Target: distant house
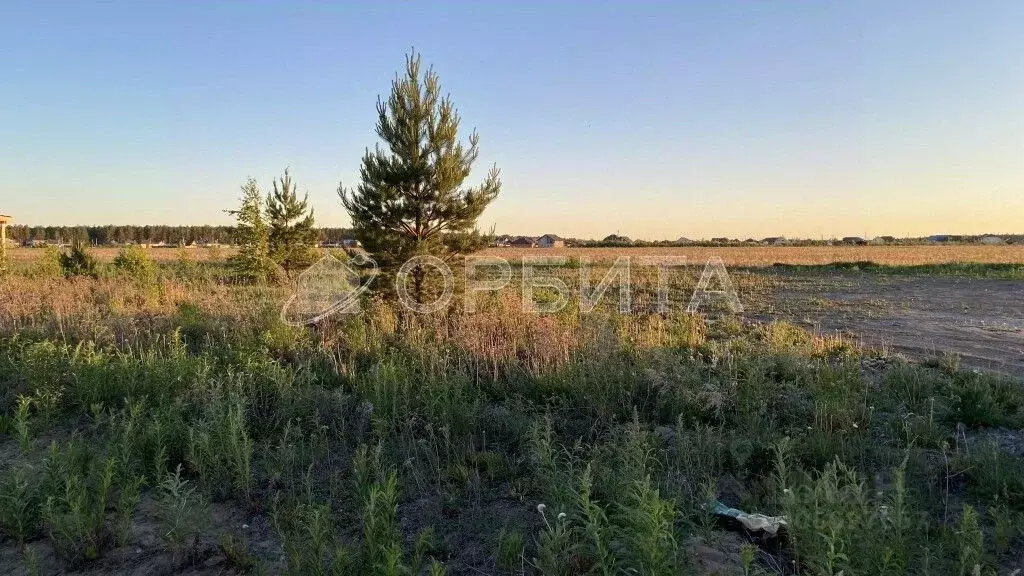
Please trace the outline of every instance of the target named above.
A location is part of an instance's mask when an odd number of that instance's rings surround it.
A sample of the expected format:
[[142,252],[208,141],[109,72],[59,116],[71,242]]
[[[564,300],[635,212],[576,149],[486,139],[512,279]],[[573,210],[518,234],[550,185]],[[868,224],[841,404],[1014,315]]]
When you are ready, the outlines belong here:
[[495,237],[493,241],[492,245],[496,247],[505,247],[509,246],[514,237],[507,235],[501,235]]
[[608,243],[620,243],[624,244],[632,242],[630,238],[622,236],[615,234],[611,234],[603,239],[603,242]]
[[509,246],[521,248],[532,248],[537,246],[537,240],[531,237],[522,236],[518,236],[509,242]]
[[711,242],[718,244],[726,244],[730,242],[729,238],[725,237],[716,237],[711,239]]
[[928,242],[939,243],[945,243],[951,240],[951,235],[933,235],[928,237]]
[[678,245],[688,245],[693,243],[693,241],[685,237],[679,237],[674,243]]
[[997,245],[1006,244],[1002,237],[996,236],[985,236],[980,239],[979,242],[984,245]]
[[321,242],[319,246],[323,248],[358,248],[362,246],[359,240],[352,238],[345,238],[334,242],[328,241]]
[[787,239],[782,236],[777,237],[768,237],[763,239],[762,242],[763,244],[772,245],[784,245],[787,243]]
[[849,236],[842,239],[842,243],[848,245],[866,245],[867,241],[860,237]]
[[546,234],[537,239],[537,245],[542,248],[561,248],[565,246],[565,240],[554,234]]
[[749,238],[745,240],[744,239],[743,244],[752,245],[760,244],[760,241],[757,240],[752,238]]
[[878,236],[869,241],[869,244],[876,245],[887,245],[894,244],[897,240],[892,236]]

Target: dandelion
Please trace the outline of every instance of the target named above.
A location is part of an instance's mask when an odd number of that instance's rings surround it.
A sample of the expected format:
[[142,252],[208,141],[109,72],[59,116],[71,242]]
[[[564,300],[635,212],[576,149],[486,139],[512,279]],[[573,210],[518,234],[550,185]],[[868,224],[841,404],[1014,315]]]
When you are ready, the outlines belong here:
[[562,512],[558,514],[557,518],[560,522],[561,521],[565,520],[566,516],[566,512]]
[[537,506],[537,511],[542,514],[544,513],[546,509],[546,505],[543,503],[539,503]]

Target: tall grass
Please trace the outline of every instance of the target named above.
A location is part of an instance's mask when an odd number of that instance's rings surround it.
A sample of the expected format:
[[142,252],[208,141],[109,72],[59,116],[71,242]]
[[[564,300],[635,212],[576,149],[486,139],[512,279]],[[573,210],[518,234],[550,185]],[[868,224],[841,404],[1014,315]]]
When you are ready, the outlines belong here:
[[[709,499],[787,519],[784,539],[759,539],[734,559],[750,574],[778,569],[804,574],[941,574],[1005,567],[1021,544],[1017,520],[1024,507],[1020,459],[975,437],[1024,425],[1024,392],[1015,380],[893,360],[883,369],[862,363],[864,351],[841,339],[818,336],[786,323],[749,326],[737,319],[639,311],[621,316],[609,305],[585,315],[572,306],[552,316],[529,313],[508,293],[481,298],[475,315],[455,306],[439,316],[409,316],[385,301],[366,300],[363,314],[303,329],[282,325],[275,311],[284,289],[239,287],[217,280],[216,268],[194,261],[184,278],[169,264],[159,264],[147,286],[102,275],[97,279],[61,279],[15,273],[0,280],[0,405],[11,462],[0,465],[0,534],[13,545],[44,544],[58,553],[65,568],[104,560],[112,550],[127,545],[138,515],[156,514],[163,548],[184,559],[197,550],[220,549],[233,565],[298,574],[356,573],[679,574],[696,569],[688,538],[721,531],[706,510]],[[214,505],[265,521],[284,560],[229,533],[207,511]]]

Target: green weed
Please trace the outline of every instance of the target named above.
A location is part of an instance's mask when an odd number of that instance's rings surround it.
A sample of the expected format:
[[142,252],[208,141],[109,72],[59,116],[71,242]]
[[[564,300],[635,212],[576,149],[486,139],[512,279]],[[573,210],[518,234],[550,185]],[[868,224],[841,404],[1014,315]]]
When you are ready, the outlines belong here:
[[5,473],[0,481],[0,533],[14,540],[21,545],[38,534],[41,524],[40,508],[42,495],[39,483],[39,476],[31,466],[23,465],[15,465]]
[[[55,488],[56,493],[47,497],[41,510],[46,530],[55,548],[60,555],[72,563],[99,558],[107,542],[109,534],[105,522],[106,506],[113,484],[117,460],[109,458],[101,462],[95,460],[85,469],[61,476]],[[51,452],[53,458],[64,457],[58,452]]]
[[510,530],[507,527],[502,529],[498,536],[495,555],[497,568],[502,571],[508,573],[524,570],[524,536],[522,532],[514,529]]
[[199,536],[209,523],[208,510],[201,494],[182,477],[182,468],[180,463],[173,473],[166,474],[157,487],[158,493],[158,515],[161,523],[163,540],[170,550],[176,554],[192,549],[198,542]]

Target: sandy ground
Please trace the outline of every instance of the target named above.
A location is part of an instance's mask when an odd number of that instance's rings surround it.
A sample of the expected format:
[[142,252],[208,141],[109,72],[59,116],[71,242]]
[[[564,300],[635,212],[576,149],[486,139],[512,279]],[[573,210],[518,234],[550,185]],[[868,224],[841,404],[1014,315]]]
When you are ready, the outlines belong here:
[[782,318],[828,333],[840,332],[873,347],[882,347],[918,360],[946,353],[956,354],[964,367],[1002,372],[1024,377],[1024,281],[941,277],[937,276],[888,276],[864,273],[849,273],[840,275],[806,274],[782,274],[766,306],[756,312],[758,319]]

